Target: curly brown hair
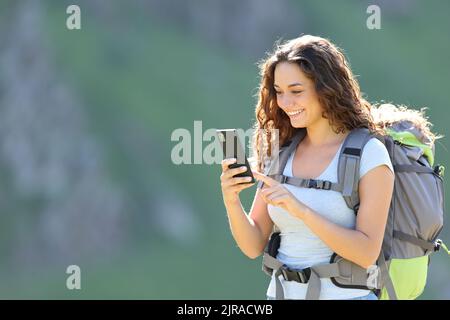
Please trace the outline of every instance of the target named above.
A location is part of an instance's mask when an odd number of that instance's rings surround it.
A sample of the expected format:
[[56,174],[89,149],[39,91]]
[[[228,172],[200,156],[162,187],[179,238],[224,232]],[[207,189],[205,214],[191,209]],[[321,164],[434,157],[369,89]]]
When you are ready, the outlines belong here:
[[291,126],[289,118],[278,106],[274,86],[274,73],[276,65],[281,62],[290,62],[298,65],[306,76],[314,82],[320,105],[323,109],[322,116],[328,120],[334,132],[338,133],[364,127],[375,133],[380,133],[371,115],[371,105],[362,97],[360,88],[341,49],[326,39],[316,36],[305,35],[282,43],[276,43],[274,51],[265,59],[259,63],[261,80],[259,88],[259,98],[255,109],[256,121],[254,126],[253,147],[257,163],[257,168],[260,172],[264,169],[265,163],[272,155],[272,129],[278,129],[278,137],[280,146],[290,139],[298,129]]

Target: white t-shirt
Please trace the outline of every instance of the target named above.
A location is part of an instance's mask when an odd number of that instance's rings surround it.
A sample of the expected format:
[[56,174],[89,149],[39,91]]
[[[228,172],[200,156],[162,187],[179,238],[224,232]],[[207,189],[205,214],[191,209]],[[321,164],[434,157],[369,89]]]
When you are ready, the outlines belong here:
[[[291,269],[301,269],[320,264],[329,263],[333,252],[323,241],[304,224],[302,220],[294,217],[285,210],[268,204],[268,212],[275,225],[279,228],[281,237],[281,244],[276,258]],[[356,217],[353,211],[347,206],[341,193],[329,190],[302,188],[286,184],[286,188],[297,198],[316,212],[331,221],[345,228],[354,229],[356,224]],[[360,168],[360,178],[374,168],[381,165],[386,165],[393,171],[392,164],[385,146],[376,138],[371,138],[363,149]],[[341,288],[334,285],[329,278],[321,278],[321,290],[319,299],[323,300],[332,299],[347,299],[368,295],[370,290]],[[293,281],[286,281],[280,274],[280,280],[284,290],[285,299],[305,299],[308,284],[303,284]],[[337,169],[339,155],[343,142],[332,161],[322,174],[315,179],[337,182]],[[295,150],[290,156],[284,169],[284,175],[292,178],[292,163]],[[267,291],[267,296],[275,298],[275,279],[273,275]]]

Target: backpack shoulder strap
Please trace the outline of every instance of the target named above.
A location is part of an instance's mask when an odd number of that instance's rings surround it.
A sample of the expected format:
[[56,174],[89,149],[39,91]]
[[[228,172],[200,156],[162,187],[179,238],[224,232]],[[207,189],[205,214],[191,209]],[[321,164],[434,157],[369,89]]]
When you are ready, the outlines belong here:
[[349,208],[354,210],[356,215],[359,208],[359,195],[358,190],[359,180],[360,162],[362,154],[362,151],[365,145],[373,136],[367,128],[359,128],[352,130],[346,138],[340,152],[338,164],[338,182],[339,190],[342,194],[346,203]]
[[[294,134],[292,138],[283,145],[280,149],[277,157],[274,158],[270,165],[270,169],[268,170],[267,175],[272,177],[281,175],[283,172],[290,155],[293,151],[303,139],[306,135],[306,131],[303,127]],[[257,185],[257,188],[262,188],[264,184],[261,180]]]
[[[280,149],[277,157],[276,155],[271,163],[268,172],[267,170],[267,175],[273,178],[276,176],[280,176],[283,172],[290,154],[298,145],[302,141],[306,134],[306,129],[302,128],[295,132],[291,139],[286,142]],[[276,233],[280,231],[278,227],[274,223],[272,233]],[[264,182],[259,181],[256,188],[261,188],[264,186]],[[265,251],[267,252],[269,244],[267,244]]]

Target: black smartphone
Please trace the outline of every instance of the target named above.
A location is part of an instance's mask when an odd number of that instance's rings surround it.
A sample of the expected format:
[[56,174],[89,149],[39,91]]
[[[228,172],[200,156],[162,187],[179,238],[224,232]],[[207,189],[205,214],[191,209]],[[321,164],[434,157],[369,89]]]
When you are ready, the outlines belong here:
[[238,136],[236,129],[217,129],[216,132],[217,135],[222,147],[224,159],[231,158],[235,158],[238,160],[229,166],[229,169],[239,167],[245,165],[247,168],[247,170],[241,173],[235,175],[232,177],[250,177],[253,179],[247,183],[254,183],[255,181],[254,177],[251,170],[250,166],[243,147]]

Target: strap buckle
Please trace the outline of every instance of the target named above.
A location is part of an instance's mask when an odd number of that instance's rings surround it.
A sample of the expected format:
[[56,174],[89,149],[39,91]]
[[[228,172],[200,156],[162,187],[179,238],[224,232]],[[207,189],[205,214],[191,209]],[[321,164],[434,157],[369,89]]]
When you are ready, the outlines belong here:
[[331,188],[331,184],[333,184],[329,181],[323,181],[323,189],[326,190],[330,190]]
[[308,182],[308,188],[313,188],[317,189],[330,190],[331,188],[331,183],[330,181],[318,180],[309,179]]
[[319,189],[318,186],[317,180],[310,180],[312,179],[308,180],[308,188],[312,188]]
[[[301,281],[301,283],[307,283],[309,280],[309,275],[305,271],[306,269],[304,269],[302,270],[297,272],[297,274],[299,278]],[[307,268],[309,270],[311,269]]]
[[439,251],[442,245],[442,241],[441,239],[437,239],[434,244],[434,252],[435,252]]
[[295,281],[301,283],[308,283],[309,279],[310,272],[310,268],[308,268],[301,270],[291,270],[287,268],[281,268],[281,273],[283,276],[284,280],[289,281]]
[[433,170],[435,174],[439,175],[441,178],[444,177],[445,167],[442,165],[436,165]]

